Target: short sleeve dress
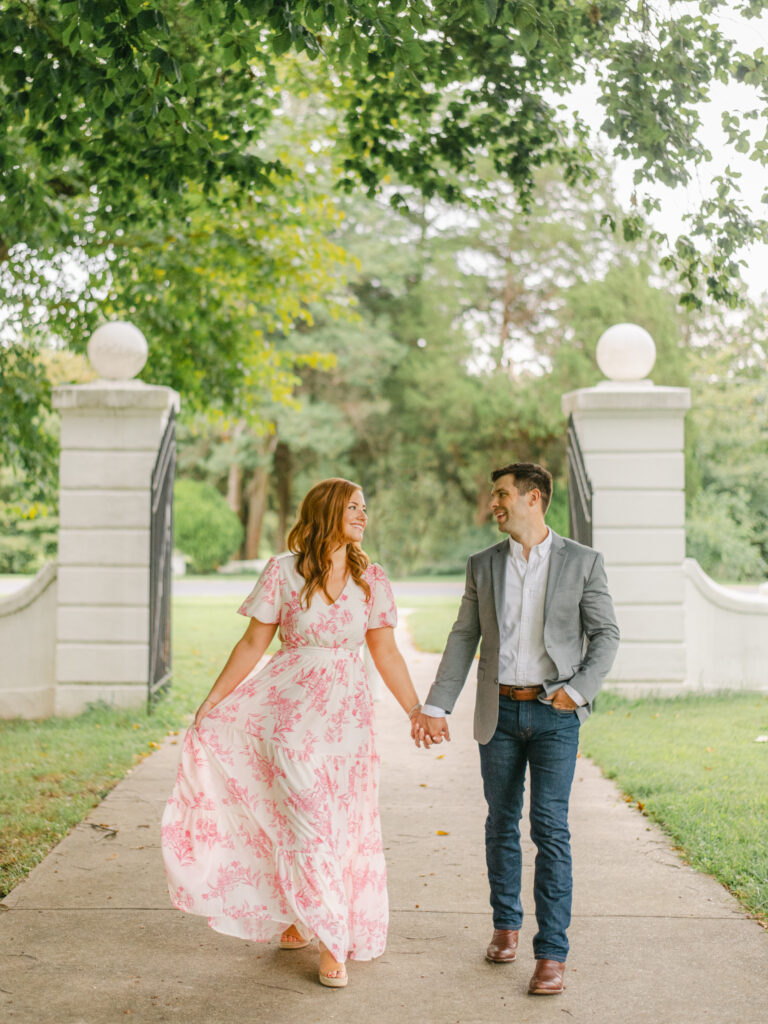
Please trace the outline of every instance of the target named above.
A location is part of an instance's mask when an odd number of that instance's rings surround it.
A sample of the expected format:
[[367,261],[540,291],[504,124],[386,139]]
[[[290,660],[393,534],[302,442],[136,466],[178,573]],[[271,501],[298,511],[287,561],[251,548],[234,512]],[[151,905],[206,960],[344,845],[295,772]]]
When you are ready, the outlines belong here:
[[384,951],[388,920],[386,877],[378,809],[379,761],[375,747],[373,702],[361,655],[367,629],[395,626],[396,610],[391,588],[381,566],[371,564],[363,574],[371,590],[370,599],[351,577],[332,606],[317,592],[306,609],[299,602],[304,580],[297,572],[295,554],[271,558],[254,589],[238,611],[266,623],[279,623],[281,647],[261,671],[249,674],[199,725],[186,732],[176,783],[162,820],[162,848],[172,903],[181,910],[206,916],[214,930],[256,941],[271,940],[293,923],[305,937],[317,936],[338,959],[372,959]]

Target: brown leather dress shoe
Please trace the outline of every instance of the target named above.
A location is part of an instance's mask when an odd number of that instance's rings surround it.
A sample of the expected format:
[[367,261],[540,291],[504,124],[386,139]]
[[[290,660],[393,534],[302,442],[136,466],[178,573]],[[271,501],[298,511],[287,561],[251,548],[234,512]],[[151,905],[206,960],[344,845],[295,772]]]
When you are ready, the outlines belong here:
[[564,987],[563,980],[565,969],[565,963],[547,959],[538,959],[529,984],[528,993],[536,995],[562,994]]
[[519,934],[518,930],[494,930],[492,939],[486,950],[486,959],[491,962],[498,963],[509,963],[515,961]]

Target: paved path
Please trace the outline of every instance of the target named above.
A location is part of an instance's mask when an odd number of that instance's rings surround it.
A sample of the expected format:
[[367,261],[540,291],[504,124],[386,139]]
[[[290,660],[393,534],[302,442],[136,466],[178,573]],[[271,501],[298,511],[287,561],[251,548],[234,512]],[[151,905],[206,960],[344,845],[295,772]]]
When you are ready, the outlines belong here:
[[[387,952],[375,963],[350,965],[350,986],[340,991],[324,990],[315,981],[315,958],[309,950],[288,952],[215,934],[202,919],[183,915],[169,906],[158,848],[158,821],[173,780],[179,748],[175,737],[137,767],[0,906],[0,1020],[9,1024],[160,1024],[324,1024],[341,1021],[369,1024],[472,1024],[572,1021],[581,1024],[765,1024],[768,1004],[768,936],[715,881],[683,865],[659,830],[626,804],[589,761],[578,762],[572,807],[576,892],[566,993],[558,997],[528,997],[525,990],[531,969],[532,914],[525,920],[518,963],[501,966],[486,963],[482,955],[491,930],[482,847],[483,809],[475,744],[471,741],[471,698],[466,693],[452,718],[453,743],[424,752],[409,746],[403,714],[389,698],[379,704],[380,749],[383,757],[382,813],[389,870],[391,925]],[[408,657],[422,695],[437,659],[408,650]],[[531,844],[526,845],[525,906],[531,911]]]

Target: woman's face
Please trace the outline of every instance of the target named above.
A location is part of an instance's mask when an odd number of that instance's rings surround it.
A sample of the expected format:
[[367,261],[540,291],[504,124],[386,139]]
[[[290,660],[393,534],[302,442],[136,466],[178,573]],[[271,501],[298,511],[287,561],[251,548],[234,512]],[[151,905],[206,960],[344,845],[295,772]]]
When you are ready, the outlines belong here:
[[342,533],[346,542],[361,543],[367,521],[366,508],[362,492],[356,489],[350,497],[347,502],[342,519]]

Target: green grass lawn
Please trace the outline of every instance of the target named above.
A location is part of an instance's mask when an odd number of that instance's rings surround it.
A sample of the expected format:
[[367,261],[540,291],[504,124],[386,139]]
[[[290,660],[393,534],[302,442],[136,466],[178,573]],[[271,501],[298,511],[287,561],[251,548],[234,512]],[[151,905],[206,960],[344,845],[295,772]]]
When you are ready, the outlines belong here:
[[[630,702],[606,693],[582,733],[582,748],[644,813],[658,821],[691,864],[712,874],[730,888],[750,912],[768,921],[768,743],[755,743],[757,735],[768,735],[768,695],[734,694]],[[50,719],[38,722],[0,721],[0,894],[6,894],[136,763],[153,751],[167,733],[184,728],[246,625],[234,612],[237,602],[230,597],[178,598],[174,601],[174,684],[150,717],[143,710],[117,711],[99,705],[74,719]],[[458,599],[408,598],[402,603],[413,610],[408,620],[416,645],[425,650],[440,651],[458,609]]]
[[234,613],[238,602],[230,597],[176,598],[173,609],[174,683],[149,717],[143,708],[130,711],[97,706],[74,718],[52,718],[40,721],[0,720],[0,895],[5,895],[78,822],[123,778],[128,770],[155,749],[167,733],[184,728],[222,666],[229,651],[245,628],[247,620]]
[[449,632],[456,618],[461,598],[456,596],[449,598],[417,597],[406,597],[400,602],[403,607],[410,610],[406,620],[414,643],[420,650],[433,653],[442,653]]
[[609,693],[599,697],[597,710],[582,729],[581,748],[643,813],[660,823],[690,864],[711,874],[730,889],[748,910],[768,924],[768,743],[755,741],[759,735],[768,735],[768,695],[753,693],[728,693],[664,699],[623,700]]

